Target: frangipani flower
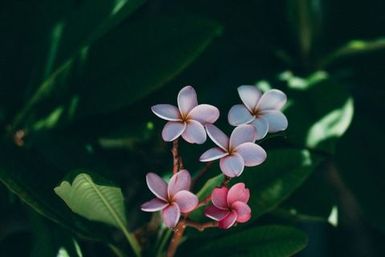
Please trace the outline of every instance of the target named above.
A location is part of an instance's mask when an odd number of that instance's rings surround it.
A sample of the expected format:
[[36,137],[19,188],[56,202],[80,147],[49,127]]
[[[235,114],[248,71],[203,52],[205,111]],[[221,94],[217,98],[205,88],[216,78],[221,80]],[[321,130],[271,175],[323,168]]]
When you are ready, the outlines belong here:
[[163,220],[166,226],[172,228],[176,226],[179,220],[181,213],[188,213],[195,209],[198,204],[198,197],[189,191],[191,183],[191,176],[187,170],[181,170],[172,176],[168,184],[155,173],[148,173],[146,176],[146,181],[150,191],[157,197],[150,201],[142,204],[141,208],[143,211],[150,212],[162,211],[161,214]]
[[234,225],[236,223],[243,223],[248,221],[251,217],[251,210],[247,203],[250,197],[249,189],[245,188],[245,183],[237,183],[229,189],[225,187],[219,188],[214,189],[211,196],[212,205],[205,209],[205,215],[213,220],[218,221],[218,225],[220,228],[227,229]]
[[263,93],[254,86],[238,86],[238,92],[243,104],[234,105],[230,110],[228,114],[228,120],[231,125],[236,126],[243,124],[250,124],[256,127],[257,131],[257,140],[264,138],[268,132],[272,132],[272,133],[285,130],[289,124],[284,114],[280,111],[287,101],[287,97],[281,90],[273,89]]
[[155,115],[168,121],[165,126],[162,132],[162,136],[165,141],[168,142],[175,140],[180,136],[189,143],[203,144],[206,140],[206,133],[203,125],[213,123],[219,118],[219,110],[214,106],[206,104],[202,104],[198,105],[196,92],[193,87],[187,86],[182,88],[177,97],[178,108],[172,105],[166,104],[159,104],[152,107],[151,109]]
[[254,143],[256,139],[256,129],[250,125],[242,125],[235,128],[231,134],[230,139],[219,129],[213,125],[206,125],[207,133],[211,139],[218,147],[211,148],[202,154],[199,161],[206,162],[212,161],[220,158],[220,169],[227,177],[235,177],[240,176],[244,169],[244,166],[251,167],[261,164],[266,158],[266,153],[264,149],[258,145]]

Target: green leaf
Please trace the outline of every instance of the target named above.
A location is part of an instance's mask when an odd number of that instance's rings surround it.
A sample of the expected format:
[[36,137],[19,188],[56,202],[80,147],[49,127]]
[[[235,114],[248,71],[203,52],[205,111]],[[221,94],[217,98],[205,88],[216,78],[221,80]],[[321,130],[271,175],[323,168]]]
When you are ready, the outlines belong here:
[[220,184],[223,182],[224,176],[221,174],[207,180],[207,181],[199,191],[197,194],[199,200],[201,200],[201,201],[211,194],[211,193],[215,187],[220,186]]
[[292,150],[273,150],[269,152],[268,158],[265,163],[259,166],[245,170],[241,178],[250,190],[251,196],[249,204],[252,209],[252,219],[255,219],[272,210],[295,191],[305,180],[311,173],[314,167],[314,160],[308,151]]
[[293,87],[293,80],[297,77],[285,77],[291,90],[287,91],[289,100],[287,108],[285,112],[289,121],[289,126],[287,132],[288,139],[292,144],[330,152],[334,151],[336,140],[342,136],[348,128],[352,120],[354,111],[353,100],[350,94],[344,87],[333,80],[324,72],[322,76],[313,74],[304,80],[304,87]]
[[289,227],[272,225],[249,229],[229,235],[224,236],[216,239],[212,239],[208,240],[204,243],[200,242],[199,247],[187,247],[189,250],[177,256],[208,256],[215,257],[219,256],[240,257],[287,257],[292,256],[304,248],[307,243],[307,237],[303,232],[297,229]]
[[88,219],[95,221],[103,222],[119,228],[124,233],[136,254],[138,257],[140,254],[140,247],[133,234],[128,233],[126,228],[127,222],[125,215],[124,200],[123,195],[120,188],[109,186],[98,185],[94,183],[92,179],[88,174],[80,173],[75,178],[71,184],[64,180],[60,185],[54,189],[55,193],[61,197],[72,211]]

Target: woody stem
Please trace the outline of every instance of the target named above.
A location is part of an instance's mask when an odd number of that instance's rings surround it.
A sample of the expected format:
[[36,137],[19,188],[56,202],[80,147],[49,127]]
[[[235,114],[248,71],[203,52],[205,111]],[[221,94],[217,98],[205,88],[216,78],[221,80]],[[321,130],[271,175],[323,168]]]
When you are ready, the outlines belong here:
[[179,149],[178,139],[175,139],[173,142],[172,150],[171,150],[173,157],[173,174],[175,174],[179,171],[180,167],[180,164]]

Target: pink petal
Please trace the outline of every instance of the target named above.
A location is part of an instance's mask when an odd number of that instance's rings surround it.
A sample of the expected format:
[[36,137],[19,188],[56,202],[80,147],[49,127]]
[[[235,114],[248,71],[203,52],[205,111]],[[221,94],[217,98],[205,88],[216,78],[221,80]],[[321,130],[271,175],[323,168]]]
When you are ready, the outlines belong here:
[[146,182],[148,187],[152,193],[160,199],[167,201],[167,185],[165,181],[155,173],[148,173],[146,176]]
[[227,210],[228,208],[227,198],[228,190],[226,187],[223,187],[219,188],[215,188],[212,193],[211,196],[211,200],[214,206],[220,209]]
[[228,155],[228,153],[223,151],[221,148],[217,147],[216,147],[208,150],[201,155],[199,159],[202,162],[207,162],[219,159],[223,157]]
[[242,223],[247,222],[251,217],[251,210],[249,206],[245,203],[240,201],[237,201],[232,204],[232,208],[237,214],[237,222]]
[[174,228],[177,224],[179,220],[180,216],[180,210],[177,204],[171,204],[166,208],[162,210],[162,218],[164,222],[167,227]]
[[243,160],[244,160],[245,166],[250,167],[258,165],[265,161],[265,160],[267,156],[266,152],[263,148],[258,145],[254,143],[243,143],[236,148],[235,151],[242,156]]
[[164,201],[157,198],[155,198],[141,205],[141,210],[144,211],[149,212],[153,212],[158,211],[164,209],[167,205],[168,207],[169,203]]
[[191,178],[190,173],[186,170],[180,170],[180,171],[173,175],[170,180],[168,186],[168,197],[172,199],[179,191],[186,190],[188,191],[190,188],[191,182]]
[[267,135],[269,129],[267,120],[262,117],[258,117],[253,121],[249,124],[252,125],[256,128],[256,140],[259,140],[263,138]]
[[214,123],[219,117],[219,109],[211,105],[206,104],[202,104],[193,108],[188,115],[189,118],[197,121],[203,124],[203,125],[207,123]]
[[235,211],[231,211],[226,217],[219,221],[218,226],[218,227],[223,229],[227,229],[234,225],[237,219],[237,215]]
[[230,137],[230,142],[229,144],[231,149],[233,149],[242,144],[246,142],[252,142],[254,143],[256,139],[256,129],[254,126],[250,125],[240,125],[234,129]]
[[152,106],[151,109],[154,114],[163,119],[170,121],[177,121],[181,120],[180,114],[178,108],[172,105],[166,104],[157,104],[159,105]]
[[284,114],[282,112],[278,111],[267,111],[261,113],[262,117],[268,122],[268,131],[273,133],[276,132],[285,130],[288,126],[288,121]]
[[207,124],[205,127],[208,135],[210,138],[214,143],[225,151],[227,152],[228,148],[229,140],[227,136],[219,129],[215,126],[211,124]]
[[230,110],[228,114],[228,120],[229,124],[234,125],[232,126],[237,126],[242,124],[246,124],[250,122],[255,118],[245,106],[246,105],[240,104],[236,105],[234,105]]
[[272,89],[264,93],[261,98],[258,104],[257,109],[261,111],[268,110],[280,110],[285,104],[287,100],[287,98],[285,94],[281,91],[276,89]]
[[205,209],[205,216],[210,218],[216,221],[222,220],[222,219],[228,215],[230,211],[228,210],[223,210],[218,208],[213,205],[211,205]]
[[167,122],[163,129],[162,133],[162,137],[166,142],[170,142],[174,140],[180,136],[184,131],[186,127],[186,124],[181,122],[172,121],[168,121],[170,122]]
[[227,176],[230,177],[236,177],[240,175],[243,171],[244,167],[244,163],[243,159],[240,155],[235,153],[235,154],[230,155],[220,159],[220,168],[223,173]]
[[227,202],[230,207],[235,201],[240,201],[246,203],[247,203],[250,197],[250,194],[249,189],[245,188],[245,184],[243,183],[238,183],[234,185],[230,188],[230,189],[227,196]]
[[197,96],[194,88],[190,86],[185,86],[187,87],[182,88],[179,93],[177,99],[179,109],[181,114],[183,115],[187,115],[194,107],[198,105],[197,98]]
[[196,143],[197,144],[201,144],[205,142],[207,138],[205,129],[203,125],[199,122],[194,120],[188,120],[186,128],[182,135],[183,139],[192,144]]
[[179,208],[182,213],[186,213],[190,212],[196,208],[198,204],[198,200],[197,196],[190,192],[185,190],[182,190],[175,194],[175,195],[173,199],[177,204]]
[[250,111],[250,112],[254,112],[253,111],[257,105],[259,100],[260,100],[262,94],[260,90],[259,90],[254,86],[249,86],[246,85],[238,87],[238,92],[242,101],[245,105]]

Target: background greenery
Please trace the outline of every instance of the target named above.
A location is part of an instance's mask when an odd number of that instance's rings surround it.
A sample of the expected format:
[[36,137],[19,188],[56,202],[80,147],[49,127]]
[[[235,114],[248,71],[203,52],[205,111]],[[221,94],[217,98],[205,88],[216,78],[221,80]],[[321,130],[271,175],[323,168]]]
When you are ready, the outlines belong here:
[[[147,256],[154,256],[157,246],[151,243],[160,237],[154,228],[159,221],[139,211],[139,205],[152,196],[145,186],[144,176],[149,170],[164,175],[170,174],[171,158],[168,146],[161,140],[160,133],[163,123],[150,112],[150,106],[159,103],[175,103],[177,93],[184,85],[192,84],[198,92],[199,101],[216,105],[222,110],[219,125],[226,131],[230,130],[226,120],[228,108],[240,101],[235,89],[241,84],[254,84],[264,89],[271,87],[282,89],[290,98],[285,113],[289,120],[289,130],[260,143],[268,152],[268,161],[259,167],[248,169],[240,179],[245,181],[252,192],[253,221],[227,232],[211,230],[202,234],[189,230],[177,256],[266,256],[270,257],[291,256],[307,246],[298,256],[364,256],[384,256],[385,224],[385,164],[383,157],[385,110],[385,21],[383,1],[281,0],[208,1],[160,0],[69,0],[48,1],[15,0],[0,2],[0,181],[0,256],[116,256],[117,252],[131,256],[131,250],[120,232],[112,227],[85,219],[73,213],[52,190],[64,179],[71,181],[80,172],[89,172],[97,183],[120,186],[123,191],[128,229],[141,237]],[[207,143],[203,146],[181,144],[185,164],[194,175],[201,166],[197,161],[200,154],[212,144]],[[220,173],[215,164],[206,179]]]

